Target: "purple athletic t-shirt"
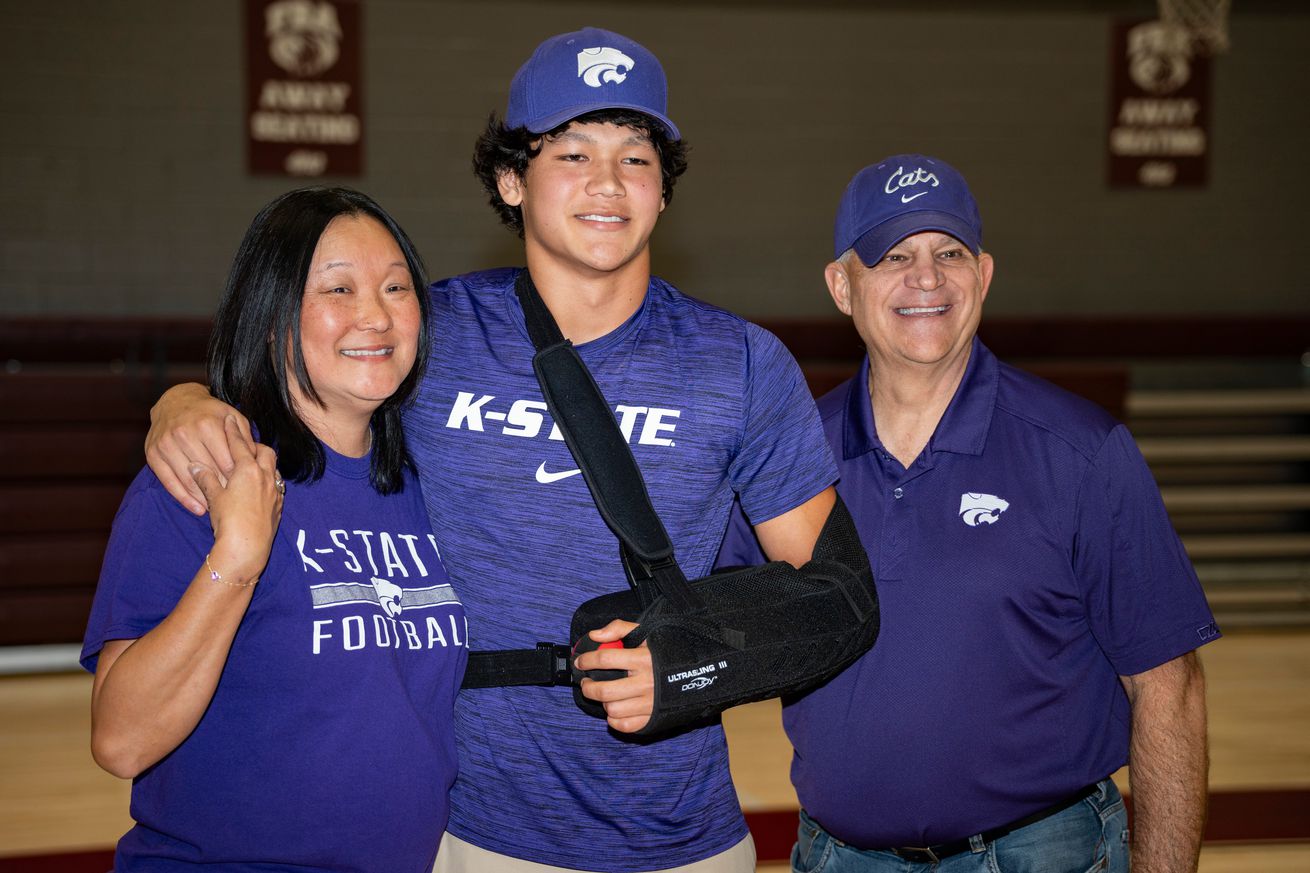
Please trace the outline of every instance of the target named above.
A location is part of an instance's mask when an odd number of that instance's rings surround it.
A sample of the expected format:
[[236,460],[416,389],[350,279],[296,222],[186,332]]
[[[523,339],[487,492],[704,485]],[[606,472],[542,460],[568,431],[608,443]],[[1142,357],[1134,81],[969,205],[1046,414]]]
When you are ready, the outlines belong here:
[[[979,833],[1035,812],[1112,773],[1127,761],[1130,712],[1119,676],[1140,673],[1194,649],[1219,635],[1201,588],[1165,510],[1150,472],[1127,431],[1099,407],[999,361],[976,339],[965,377],[928,444],[908,470],[886,452],[877,436],[867,389],[868,360],[855,377],[820,400],[820,411],[842,475],[837,489],[850,509],[873,565],[883,624],[875,646],[834,680],[784,708],[784,724],[795,748],[791,775],[805,811],[840,840],[865,848],[934,844]],[[720,564],[749,563],[757,554],[748,526],[736,519],[725,541]]]
[[[531,366],[533,351],[513,287],[517,270],[499,270],[449,279],[432,287],[434,348],[417,403],[407,414],[406,431],[447,565],[469,613],[475,649],[532,648],[538,641],[566,642],[572,613],[583,600],[626,587],[615,537],[602,520],[564,442],[553,426]],[[732,314],[685,296],[653,278],[642,307],[626,324],[579,348],[628,439],[685,573],[694,579],[710,570],[736,492],[757,520],[766,520],[802,504],[835,480],[835,469],[811,398],[796,363],[773,336]],[[591,870],[646,871],[689,863],[724,851],[745,837],[746,829],[730,779],[722,727],[706,727],[656,741],[624,739],[576,708],[568,687],[512,687],[463,691],[456,706],[461,772],[452,794],[451,834],[492,851],[540,863]]]
[[[318,482],[287,485],[282,517],[269,562],[236,635],[212,702],[192,735],[133,783],[131,812],[137,825],[119,841],[115,868],[134,871],[404,871],[429,872],[448,812],[448,791],[457,770],[451,711],[467,656],[467,627],[462,606],[450,584],[415,479],[407,474],[403,493],[380,497],[369,483],[369,458],[346,458],[327,449],[327,471]],[[116,517],[82,651],[82,665],[93,672],[105,641],[142,637],[174,608],[214,542],[208,518],[192,517],[171,498],[148,469],[134,480]]]

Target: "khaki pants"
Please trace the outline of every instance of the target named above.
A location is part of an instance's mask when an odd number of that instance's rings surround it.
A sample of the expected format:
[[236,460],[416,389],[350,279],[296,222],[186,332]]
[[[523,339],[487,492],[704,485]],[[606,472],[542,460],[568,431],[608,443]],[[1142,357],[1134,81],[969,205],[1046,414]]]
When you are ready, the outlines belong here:
[[[433,873],[584,873],[568,868],[556,867],[513,858],[487,851],[446,833],[441,843]],[[656,872],[661,873],[755,873],[756,857],[753,841],[749,835],[739,843],[725,852],[697,862]],[[598,863],[604,863],[604,859],[597,859]]]

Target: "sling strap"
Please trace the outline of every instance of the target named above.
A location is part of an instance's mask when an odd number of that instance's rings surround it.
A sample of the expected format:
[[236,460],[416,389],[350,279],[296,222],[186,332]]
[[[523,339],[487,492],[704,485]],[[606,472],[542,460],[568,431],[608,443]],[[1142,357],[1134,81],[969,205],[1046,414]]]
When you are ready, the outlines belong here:
[[[535,351],[533,366],[548,408],[580,470],[603,520],[619,539],[622,565],[643,606],[650,606],[661,592],[676,610],[689,616],[704,610],[704,604],[675,560],[671,541],[651,501],[644,480],[610,405],[575,348],[563,335],[526,269],[516,279],[515,289]],[[552,653],[569,647],[539,642],[536,649],[470,651],[463,688],[480,688],[513,685],[572,685],[567,669],[561,672]]]
[[[799,568],[782,561],[716,573],[689,583],[674,558],[671,541],[652,505],[642,476],[610,407],[576,350],[564,339],[526,271],[518,276],[516,287],[535,349],[534,369],[550,411],[586,481],[602,517],[617,536],[630,588],[590,598],[575,609],[569,630],[579,652],[596,645],[586,634],[618,617],[638,625],[623,641],[624,646],[647,644],[654,678],[652,713],[639,735],[652,736],[698,724],[740,703],[805,692],[837,674],[875,643],[880,625],[876,590],[870,565],[849,510],[838,495],[816,539],[810,560]],[[536,650],[470,654],[468,687],[510,684],[565,684],[555,659],[562,647],[539,644]],[[604,706],[580,693],[580,672],[573,662],[573,700],[584,713],[605,718]],[[621,677],[620,670],[585,673],[598,682]]]
[[516,685],[572,685],[571,652],[567,645],[539,642],[534,649],[471,651],[461,687],[466,688],[483,688]]
[[582,473],[601,516],[620,541],[624,565],[644,604],[652,603],[656,592],[663,593],[681,612],[692,613],[704,607],[674,559],[672,543],[650,499],[646,485],[628,443],[620,429],[611,407],[572,343],[564,338],[526,269],[516,279],[515,290],[524,313],[526,326],[536,352],[532,363],[548,407]]

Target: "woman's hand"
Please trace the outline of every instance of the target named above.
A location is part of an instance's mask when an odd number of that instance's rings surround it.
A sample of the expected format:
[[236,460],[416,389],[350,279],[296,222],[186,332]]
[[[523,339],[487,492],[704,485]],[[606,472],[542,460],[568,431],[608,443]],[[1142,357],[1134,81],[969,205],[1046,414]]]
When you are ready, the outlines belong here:
[[214,469],[196,464],[195,477],[210,507],[215,540],[206,563],[200,565],[176,606],[156,627],[138,639],[109,640],[100,651],[92,691],[92,752],[96,761],[110,773],[130,779],[166,756],[190,735],[210,705],[233,641],[267,561],[280,519],[284,487],[278,477],[273,450],[261,445],[251,448],[234,417],[224,420],[225,444],[234,461],[225,486]]
[[192,464],[188,470],[207,501],[215,540],[210,556],[210,563],[228,582],[239,583],[257,577],[266,563],[280,518],[285,487],[276,468],[276,456],[271,448],[258,443],[251,448],[235,417],[229,414],[223,421],[226,446],[233,463],[224,485],[216,471],[201,464]]

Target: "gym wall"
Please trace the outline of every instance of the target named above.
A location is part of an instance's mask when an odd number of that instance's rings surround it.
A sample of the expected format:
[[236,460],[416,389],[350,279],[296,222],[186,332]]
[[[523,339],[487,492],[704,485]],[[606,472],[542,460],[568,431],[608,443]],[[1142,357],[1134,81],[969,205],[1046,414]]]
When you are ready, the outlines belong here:
[[[1310,313],[1310,291],[1300,264],[1310,189],[1302,156],[1309,153],[1310,11],[1303,4],[1236,0],[1229,53],[1214,60],[1210,185],[1197,191],[1111,191],[1104,182],[1110,19],[1152,15],[1153,2],[745,2],[511,2],[504,0],[364,0],[365,175],[341,181],[373,194],[407,226],[434,277],[522,260],[519,242],[497,224],[468,168],[472,143],[491,110],[503,111],[510,76],[542,37],[590,24],[620,31],[652,48],[669,72],[672,114],[692,145],[690,166],[655,234],[655,270],[691,294],[759,318],[834,316],[820,273],[829,256],[833,212],[843,184],[859,167],[887,154],[916,150],[943,157],[967,174],[982,206],[986,244],[999,261],[989,311],[1009,314]],[[297,181],[247,176],[245,167],[241,3],[164,0],[65,0],[56,3],[6,2],[0,37],[0,314],[201,315],[212,312],[238,239],[258,208]]]

